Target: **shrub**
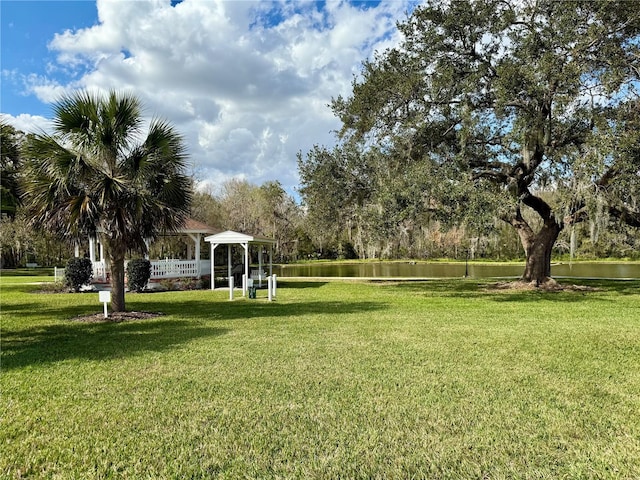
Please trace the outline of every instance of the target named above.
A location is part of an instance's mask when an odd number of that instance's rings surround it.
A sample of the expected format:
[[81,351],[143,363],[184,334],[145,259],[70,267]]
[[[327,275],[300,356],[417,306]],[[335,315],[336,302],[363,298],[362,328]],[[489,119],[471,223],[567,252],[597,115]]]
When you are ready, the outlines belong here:
[[64,283],[75,292],[79,292],[81,287],[90,283],[93,276],[93,269],[91,260],[87,258],[71,258],[67,263],[65,269],[65,278]]
[[146,287],[151,275],[151,262],[146,259],[133,259],[127,263],[127,269],[128,286],[131,291],[141,292]]

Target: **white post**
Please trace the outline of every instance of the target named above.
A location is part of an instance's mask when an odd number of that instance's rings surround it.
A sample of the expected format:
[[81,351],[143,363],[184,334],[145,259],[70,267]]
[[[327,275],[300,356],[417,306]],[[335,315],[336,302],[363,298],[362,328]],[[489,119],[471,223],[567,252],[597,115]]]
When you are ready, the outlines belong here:
[[247,276],[247,288],[249,288],[249,277],[250,279],[249,272],[249,244],[247,243],[243,243],[242,246],[244,249],[244,274],[246,278]]
[[230,277],[229,280],[229,300],[232,301],[233,299],[234,292],[232,291],[234,290],[233,277]]
[[[232,245],[230,244],[228,244],[228,279],[231,279],[232,277],[232,263],[231,249]],[[231,285],[231,283],[228,284]]]
[[267,277],[267,281],[268,297],[268,301],[272,301],[272,277]]
[[74,246],[74,254],[75,258],[78,258],[80,256],[79,249],[79,244],[76,243]]
[[215,249],[217,245],[218,244],[211,243],[211,252],[210,256],[211,268],[211,290],[215,290]]
[[99,301],[103,303],[104,305],[104,318],[108,318],[108,310],[107,306],[108,304],[111,300],[111,292],[109,291],[100,291],[99,294]]
[[195,254],[197,262],[197,278],[201,278],[202,273],[201,272],[201,245],[200,247],[201,239],[201,234],[197,233],[199,234],[196,235],[197,239],[195,243]]
[[262,245],[259,245],[258,258],[259,271],[258,269],[259,277],[259,287],[262,288],[262,280],[263,282],[262,274],[263,270],[262,263],[263,263],[262,258],[262,252],[263,248]]
[[242,296],[244,297],[246,296],[247,288],[247,276],[248,275],[244,274],[242,276]]
[[93,238],[89,238],[89,256],[92,263],[96,261],[95,248],[95,239]]
[[277,278],[276,274],[274,274],[271,276],[272,280],[272,286],[273,296],[276,297],[277,283]]

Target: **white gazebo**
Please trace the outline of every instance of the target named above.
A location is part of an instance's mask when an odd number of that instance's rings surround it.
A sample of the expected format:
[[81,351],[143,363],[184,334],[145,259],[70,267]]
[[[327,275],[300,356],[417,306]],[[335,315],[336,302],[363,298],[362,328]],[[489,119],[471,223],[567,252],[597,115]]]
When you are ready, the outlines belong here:
[[[232,260],[231,249],[232,245],[239,245],[244,249],[243,262],[243,269],[244,273],[243,277],[242,288],[243,295],[246,295],[248,284],[247,279],[253,279],[261,287],[263,281],[266,281],[267,277],[263,270],[263,247],[268,246],[268,262],[269,268],[268,277],[272,276],[273,246],[276,242],[272,239],[259,237],[232,231],[224,231],[224,232],[208,236],[203,239],[211,244],[211,290],[215,289],[215,272],[214,268],[215,258],[215,249],[221,245],[227,245],[227,254],[228,278],[232,279]],[[258,246],[258,269],[250,271],[250,246]],[[231,287],[231,280],[229,284]]]
[[[151,260],[151,280],[158,280],[168,278],[190,277],[199,278],[203,275],[209,275],[209,260],[201,260],[200,242],[203,236],[221,231],[205,224],[189,218],[185,223],[184,227],[171,235],[184,235],[189,237],[193,243],[187,243],[187,259],[163,259]],[[92,262],[94,280],[100,282],[107,281],[108,266],[105,257],[103,245],[95,238],[89,238],[89,257]],[[76,244],[75,251],[75,257],[80,256],[80,247]]]

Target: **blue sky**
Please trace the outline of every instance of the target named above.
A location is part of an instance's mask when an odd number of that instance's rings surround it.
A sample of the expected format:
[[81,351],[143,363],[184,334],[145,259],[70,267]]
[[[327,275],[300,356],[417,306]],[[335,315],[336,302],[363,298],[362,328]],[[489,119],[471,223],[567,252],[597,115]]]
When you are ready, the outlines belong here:
[[[68,29],[76,29],[92,25],[98,22],[96,3],[92,1],[24,1],[2,0],[0,4],[1,25],[0,23],[2,80],[0,101],[2,112],[14,115],[25,113],[45,116],[50,113],[50,106],[32,95],[26,95],[22,75],[34,74],[40,76],[46,75],[48,67],[55,65],[56,53],[48,50],[48,44],[55,34]],[[64,71],[57,71],[56,75],[63,83],[67,76]]]
[[412,7],[414,1],[278,1],[172,0],[24,1],[0,0],[1,20],[1,86],[0,109],[4,119],[23,131],[47,129],[52,102],[64,93],[80,88],[101,91],[112,89],[133,91],[142,101],[149,116],[159,116],[172,122],[184,135],[190,151],[194,173],[202,188],[214,191],[230,178],[243,178],[257,184],[278,179],[290,193],[297,184],[296,153],[309,151],[314,144],[333,144],[333,131],[340,126],[327,106],[333,97],[349,94],[352,78],[359,73],[362,60],[399,42],[395,25]]

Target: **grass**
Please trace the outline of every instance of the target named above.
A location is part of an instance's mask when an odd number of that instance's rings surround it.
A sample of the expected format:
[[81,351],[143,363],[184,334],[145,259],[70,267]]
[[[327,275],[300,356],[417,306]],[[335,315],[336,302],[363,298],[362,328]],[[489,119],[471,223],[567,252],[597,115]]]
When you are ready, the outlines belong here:
[[595,478],[631,479],[640,475],[640,281],[583,281],[598,291],[544,292],[491,290],[487,281],[455,280],[420,282],[280,282],[277,300],[269,304],[261,290],[257,300],[239,299],[229,303],[227,291],[193,291],[127,295],[128,309],[165,312],[161,318],[120,323],[78,323],[72,317],[102,311],[96,294],[36,294],[37,286],[8,277],[0,279],[2,314],[2,388],[0,428],[0,478],[450,478]]

